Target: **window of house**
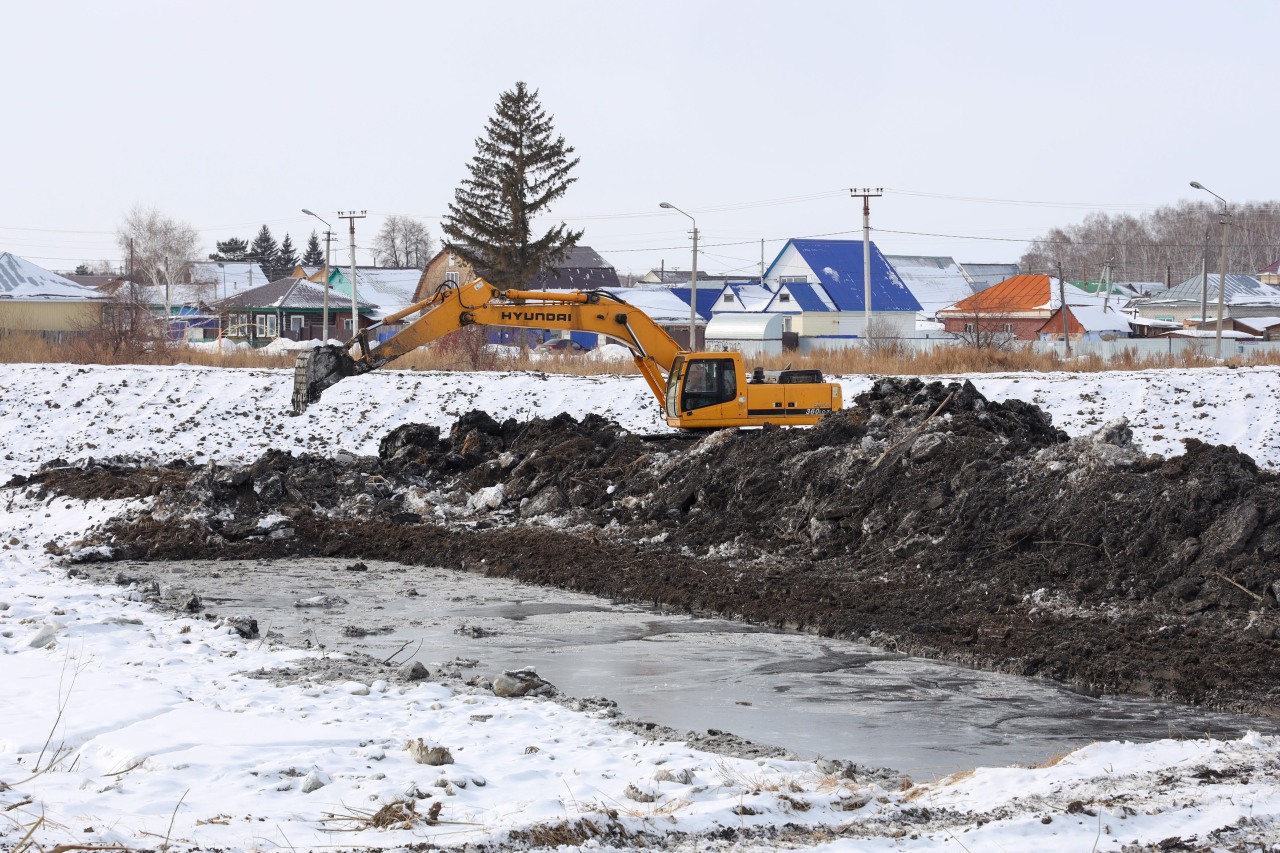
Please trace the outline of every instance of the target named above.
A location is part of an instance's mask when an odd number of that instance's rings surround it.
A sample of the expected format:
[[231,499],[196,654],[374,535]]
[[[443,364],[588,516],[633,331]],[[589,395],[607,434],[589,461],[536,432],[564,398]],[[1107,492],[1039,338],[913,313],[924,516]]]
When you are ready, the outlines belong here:
[[1013,333],[1014,329],[1013,324],[1009,323],[1005,323],[1003,329],[1005,333]]
[[352,321],[350,317],[348,317],[343,320],[343,327],[346,331],[351,332],[352,330]]
[[450,255],[448,259],[448,265],[451,267],[456,265],[456,256]]
[[266,315],[257,315],[255,318],[255,332],[258,337],[267,337]]
[[780,284],[797,283],[807,283],[807,276],[780,276],[778,280]]
[[460,271],[445,272],[445,282],[455,284],[455,285],[460,284]]
[[779,303],[787,303],[791,302],[791,297],[789,293],[784,292],[779,295]]
[[726,304],[735,303],[734,294],[726,292],[723,296],[723,300]]
[[266,335],[273,338],[278,336],[278,317],[272,313],[266,316],[266,324],[267,330]]
[[971,334],[976,331],[975,324],[971,323],[965,323],[964,328],[964,332]]
[[290,315],[289,322],[290,329],[295,332],[300,332],[303,326],[304,318],[302,314]]

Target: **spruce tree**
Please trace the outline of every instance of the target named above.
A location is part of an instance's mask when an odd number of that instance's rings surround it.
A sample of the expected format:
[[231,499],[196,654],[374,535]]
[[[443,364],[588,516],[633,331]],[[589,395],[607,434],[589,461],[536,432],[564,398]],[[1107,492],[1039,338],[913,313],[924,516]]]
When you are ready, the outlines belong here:
[[260,264],[269,281],[273,281],[279,276],[275,275],[279,248],[268,227],[265,223],[251,245],[249,254],[250,258]]
[[302,264],[305,266],[322,266],[324,262],[324,253],[320,245],[317,234],[313,229],[309,238],[306,249],[302,257]]
[[457,189],[441,228],[450,241],[450,247],[478,269],[483,269],[491,282],[500,287],[522,287],[563,257],[579,240],[584,232],[568,230],[563,222],[534,238],[530,223],[552,203],[562,197],[575,179],[569,174],[579,161],[561,136],[555,136],[552,120],[539,103],[537,91],[530,92],[522,81],[514,89],[501,94],[484,136],[476,140],[477,152],[469,167],[470,174]]
[[224,241],[216,241],[216,253],[210,256],[210,260],[221,261],[244,261],[249,248],[248,242],[238,238],[231,238]]
[[286,233],[279,250],[276,265],[276,272],[273,276],[273,279],[289,276],[299,262],[299,257],[292,243],[290,235]]

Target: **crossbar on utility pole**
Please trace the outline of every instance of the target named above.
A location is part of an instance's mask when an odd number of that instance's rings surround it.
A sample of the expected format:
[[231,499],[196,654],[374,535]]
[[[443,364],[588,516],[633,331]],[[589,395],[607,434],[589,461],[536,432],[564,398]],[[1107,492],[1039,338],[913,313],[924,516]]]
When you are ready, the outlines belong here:
[[358,213],[353,210],[346,213],[339,211],[338,218],[349,220],[350,260],[351,312],[352,322],[352,338],[359,332],[356,285],[356,259],[355,220],[366,218],[367,211],[363,210]]
[[864,245],[863,249],[864,293],[864,337],[870,340],[872,303],[871,290],[870,237],[870,228],[869,219],[870,213],[869,198],[874,197],[882,197],[884,188],[851,188],[851,197],[860,197],[863,201],[863,227]]

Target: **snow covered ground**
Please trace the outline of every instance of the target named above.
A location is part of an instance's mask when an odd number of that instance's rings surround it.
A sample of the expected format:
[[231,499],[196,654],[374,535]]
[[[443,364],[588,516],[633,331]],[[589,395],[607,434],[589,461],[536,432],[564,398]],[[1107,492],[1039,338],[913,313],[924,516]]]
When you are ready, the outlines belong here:
[[[477,373],[383,371],[338,383],[301,417],[288,417],[293,371],[191,367],[109,367],[34,364],[10,365],[0,393],[0,483],[15,473],[28,473],[47,460],[123,455],[228,462],[252,460],[269,446],[296,452],[375,454],[379,438],[393,427],[407,422],[432,423],[447,429],[460,414],[479,407],[497,418],[597,413],[641,433],[667,431],[658,406],[640,376],[576,376],[519,372]],[[1069,435],[1084,434],[1114,417],[1127,416],[1140,443],[1151,452],[1180,454],[1182,437],[1234,445],[1268,468],[1280,470],[1280,367],[1092,373],[1012,373],[967,376],[990,399],[1018,398],[1041,405]],[[840,377],[847,402],[871,385],[871,376]]]
[[[623,829],[650,846],[671,832],[670,849],[702,850],[800,846],[823,850],[1120,851],[1128,845],[1166,849],[1273,849],[1280,844],[1280,739],[1249,735],[1238,740],[1094,744],[1041,768],[984,768],[929,784],[905,787],[876,776],[843,777],[829,764],[729,758],[636,737],[591,714],[536,698],[507,699],[423,682],[274,683],[242,673],[282,667],[323,654],[243,640],[228,627],[155,613],[124,588],[100,588],[69,578],[45,551],[123,509],[123,502],[37,501],[18,488],[0,498],[0,849],[47,850],[59,845],[228,850],[394,848],[485,843],[501,848],[531,837],[558,844],[613,825],[617,833],[582,845],[596,850],[619,843]],[[296,451],[372,453],[382,432],[408,420],[446,425],[467,409],[483,408],[500,417],[598,412],[646,433],[664,428],[639,378],[386,373],[340,383],[301,419],[284,416],[292,379],[288,371],[12,365],[0,393],[0,481],[56,458],[127,455],[243,462],[270,445]],[[1149,449],[1177,453],[1182,436],[1237,445],[1269,468],[1280,468],[1276,368],[1101,374],[1017,374],[971,377],[987,396],[1037,401],[1073,435],[1121,414]],[[448,748],[453,764],[421,765],[404,745],[418,740]],[[394,827],[370,828],[375,812],[398,800],[416,805]],[[763,833],[747,843],[712,839],[720,828]],[[849,399],[871,380],[847,378]]]

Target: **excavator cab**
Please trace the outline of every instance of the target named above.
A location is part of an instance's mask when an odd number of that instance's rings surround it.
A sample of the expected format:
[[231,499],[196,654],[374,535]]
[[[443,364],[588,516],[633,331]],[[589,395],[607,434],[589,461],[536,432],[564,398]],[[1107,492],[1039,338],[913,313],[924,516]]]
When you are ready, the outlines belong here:
[[768,423],[794,425],[812,425],[826,415],[841,408],[840,388],[838,384],[825,382],[818,370],[768,372],[756,369],[748,383],[741,354],[734,352],[683,353],[675,357],[668,375],[664,399],[666,421],[671,426],[683,429],[695,429],[758,426]]

